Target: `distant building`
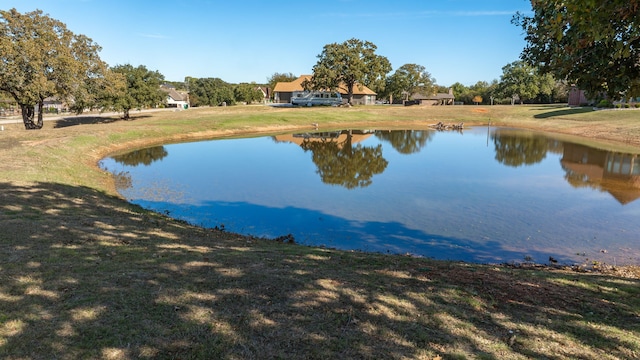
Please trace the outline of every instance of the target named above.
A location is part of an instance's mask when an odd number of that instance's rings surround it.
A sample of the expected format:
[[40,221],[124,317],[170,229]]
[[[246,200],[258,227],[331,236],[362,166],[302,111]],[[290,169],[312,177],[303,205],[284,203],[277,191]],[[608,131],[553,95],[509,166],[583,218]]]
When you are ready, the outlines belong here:
[[256,90],[258,90],[263,94],[263,98],[262,102],[266,104],[269,100],[271,95],[271,90],[269,87],[263,86],[258,86],[257,85]]
[[[48,97],[43,100],[43,113],[57,113],[66,112],[68,107],[65,102],[54,96]],[[34,110],[37,114],[39,111],[39,107],[37,103],[34,107]]]
[[188,98],[188,94],[178,92],[174,87],[170,85],[165,84],[161,85],[161,89],[167,93],[166,103],[168,108],[188,109],[189,105]]
[[411,97],[413,101],[412,105],[455,105],[455,97],[453,93],[453,89],[451,87],[448,93],[438,93],[431,95],[425,95],[418,93],[413,94]]
[[[296,97],[300,97],[308,93],[308,91],[304,89],[303,84],[306,81],[311,81],[312,75],[302,75],[296,80],[289,82],[278,82],[273,89],[274,97],[274,102],[279,103],[290,103],[292,98]],[[374,91],[363,85],[356,84],[353,89],[353,105],[370,105],[375,104],[377,94]],[[348,92],[345,85],[341,84],[338,89],[338,91],[345,100],[348,96]]]
[[576,85],[572,85],[570,91],[569,89],[568,101],[568,105],[571,106],[580,106],[588,103],[589,102],[586,97],[584,91],[579,89]]

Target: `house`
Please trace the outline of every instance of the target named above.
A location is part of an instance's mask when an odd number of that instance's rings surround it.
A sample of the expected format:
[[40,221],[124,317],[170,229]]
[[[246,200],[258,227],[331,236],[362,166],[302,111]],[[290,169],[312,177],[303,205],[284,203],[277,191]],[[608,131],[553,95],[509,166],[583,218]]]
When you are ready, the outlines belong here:
[[411,97],[413,101],[412,105],[455,105],[455,97],[452,90],[454,89],[450,88],[448,93],[439,93],[432,95],[425,95],[418,93],[413,94]]
[[167,93],[166,102],[168,108],[188,109],[189,105],[188,98],[188,94],[182,94],[176,90],[173,86],[165,84],[161,86],[161,90]]
[[568,101],[568,105],[571,106],[583,106],[581,105],[586,104],[589,102],[586,97],[584,91],[579,89],[576,85],[572,85],[570,91],[569,89]]
[[257,86],[256,89],[257,90],[261,92],[263,96],[263,98],[262,102],[266,104],[269,100],[271,94],[271,90],[269,87],[263,86]]
[[[302,75],[296,80],[289,82],[278,82],[273,89],[274,98],[274,102],[279,103],[290,103],[292,98],[296,97],[300,97],[308,93],[310,91],[304,89],[303,83],[311,81],[312,75]],[[370,105],[375,104],[377,94],[374,91],[363,85],[356,84],[353,89],[353,105]],[[345,85],[341,84],[338,89],[338,91],[345,100],[348,96],[348,92]]]
[[[52,97],[48,97],[44,99],[42,104],[43,106],[43,113],[59,113],[67,111],[67,107],[65,103],[57,97],[53,96]],[[39,111],[39,107],[37,103],[34,108],[35,112],[38,113]]]

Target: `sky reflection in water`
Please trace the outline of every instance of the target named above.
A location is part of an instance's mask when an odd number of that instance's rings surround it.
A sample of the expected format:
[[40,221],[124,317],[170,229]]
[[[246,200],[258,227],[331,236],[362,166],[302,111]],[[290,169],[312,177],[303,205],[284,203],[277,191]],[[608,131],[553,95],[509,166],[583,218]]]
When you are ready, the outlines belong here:
[[405,131],[346,131],[281,135],[257,138],[217,140],[159,146],[105,159],[100,165],[114,173],[121,194],[134,203],[206,227],[223,226],[229,231],[273,238],[292,233],[297,243],[378,252],[407,253],[436,258],[483,262],[522,262],[528,259],[544,263],[551,256],[564,263],[579,263],[596,260],[619,264],[640,264],[640,156],[597,149],[557,140],[535,133],[506,129],[473,128],[463,132]]

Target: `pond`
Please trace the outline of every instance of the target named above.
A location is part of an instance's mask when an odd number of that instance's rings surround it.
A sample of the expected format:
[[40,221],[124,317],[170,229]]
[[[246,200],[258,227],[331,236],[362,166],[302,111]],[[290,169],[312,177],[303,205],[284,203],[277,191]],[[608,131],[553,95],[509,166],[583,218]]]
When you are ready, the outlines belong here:
[[237,139],[224,139],[157,146],[103,159],[100,166],[114,174],[118,191],[131,202],[194,224],[259,237],[291,239],[300,244],[361,251],[408,254],[434,258],[486,263],[557,261],[564,264],[603,262],[610,264],[640,264],[640,156],[556,139],[544,134],[520,130],[484,127],[453,131],[415,130],[345,130],[309,132]]

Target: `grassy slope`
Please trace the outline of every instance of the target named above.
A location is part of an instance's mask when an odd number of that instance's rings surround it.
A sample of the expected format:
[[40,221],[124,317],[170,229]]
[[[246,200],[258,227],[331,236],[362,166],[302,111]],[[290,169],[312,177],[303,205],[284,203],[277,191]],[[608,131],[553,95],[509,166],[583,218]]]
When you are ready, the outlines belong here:
[[640,281],[617,274],[584,274],[537,268],[526,270],[302,247],[193,227],[129,205],[115,194],[110,176],[94,166],[106,153],[154,143],[311,127],[316,122],[323,129],[334,127],[425,127],[436,122],[494,124],[541,129],[617,142],[618,147],[640,146],[640,111],[598,112],[550,107],[442,108],[365,107],[350,109],[276,109],[261,107],[236,107],[144,114],[129,122],[114,119],[74,118],[46,123],[44,130],[26,132],[17,125],[6,126],[0,137],[0,359],[144,358],[461,358],[502,359],[547,358],[615,359],[640,357]]

